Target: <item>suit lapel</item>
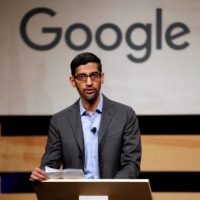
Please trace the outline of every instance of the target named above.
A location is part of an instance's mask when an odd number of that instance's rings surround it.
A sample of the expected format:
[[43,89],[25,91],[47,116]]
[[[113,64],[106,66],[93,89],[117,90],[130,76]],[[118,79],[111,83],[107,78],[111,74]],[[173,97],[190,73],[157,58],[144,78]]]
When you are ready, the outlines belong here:
[[[72,129],[77,142],[80,148],[81,152],[83,152],[83,148],[84,144],[82,127],[81,123],[80,112],[79,104],[79,100],[78,99],[69,109],[70,113],[67,117]],[[113,107],[115,103],[103,95],[103,107],[101,121],[99,131],[98,139],[98,143],[99,145],[101,141],[107,129],[107,128],[111,121],[114,115],[115,111],[114,107]]]
[[72,105],[69,109],[70,113],[71,114],[67,116],[67,117],[72,129],[77,142],[80,148],[81,152],[83,152],[83,137],[81,121],[80,116],[79,101],[76,101],[75,104]]
[[113,109],[114,103],[114,102],[110,100],[103,95],[103,108],[102,113],[100,126],[98,138],[98,143],[99,145],[106,131],[108,126],[110,123],[112,118],[113,118],[115,111],[114,107]]

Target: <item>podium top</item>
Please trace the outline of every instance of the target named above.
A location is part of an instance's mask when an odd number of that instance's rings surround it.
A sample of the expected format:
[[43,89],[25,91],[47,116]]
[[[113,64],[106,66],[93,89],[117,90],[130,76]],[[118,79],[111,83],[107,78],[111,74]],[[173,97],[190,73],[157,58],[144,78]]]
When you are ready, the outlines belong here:
[[47,182],[84,182],[88,183],[89,182],[93,183],[98,182],[100,183],[105,182],[112,182],[110,183],[119,182],[127,182],[138,183],[136,182],[140,183],[138,182],[145,183],[149,183],[149,179],[49,179],[41,182],[44,182],[42,183]]
[[152,200],[151,189],[150,184],[148,179],[50,179],[40,182],[35,182],[33,183],[38,200],[50,200],[48,199],[61,200],[65,199],[74,200],[78,200],[80,196],[108,196],[108,200],[126,200],[130,199],[139,200]]

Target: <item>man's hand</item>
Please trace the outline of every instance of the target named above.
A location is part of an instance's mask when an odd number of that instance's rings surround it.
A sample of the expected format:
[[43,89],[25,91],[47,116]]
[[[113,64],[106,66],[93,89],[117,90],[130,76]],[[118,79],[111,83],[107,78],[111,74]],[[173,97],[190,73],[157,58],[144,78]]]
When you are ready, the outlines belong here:
[[32,181],[43,181],[49,179],[46,175],[45,177],[44,171],[39,168],[35,168],[33,172],[32,172],[29,180]]

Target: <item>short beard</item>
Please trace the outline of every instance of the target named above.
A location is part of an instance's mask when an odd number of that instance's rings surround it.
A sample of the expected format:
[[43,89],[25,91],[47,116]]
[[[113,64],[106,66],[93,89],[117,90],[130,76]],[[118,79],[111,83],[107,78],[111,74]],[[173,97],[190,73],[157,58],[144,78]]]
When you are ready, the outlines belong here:
[[85,100],[89,101],[93,101],[97,98],[98,94],[93,95],[95,96],[87,96],[83,97],[85,98]]

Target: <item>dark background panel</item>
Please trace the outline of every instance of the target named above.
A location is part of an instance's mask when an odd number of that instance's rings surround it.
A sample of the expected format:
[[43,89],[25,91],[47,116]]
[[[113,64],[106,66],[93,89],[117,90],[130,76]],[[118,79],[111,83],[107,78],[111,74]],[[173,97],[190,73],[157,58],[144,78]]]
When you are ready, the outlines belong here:
[[[200,134],[200,115],[144,115],[138,115],[138,118],[141,131],[141,134],[145,135],[152,134],[170,134],[168,135],[178,134],[182,135],[187,134],[193,134],[197,135]],[[0,116],[1,130],[1,136],[15,136],[36,135],[34,136],[41,135],[47,135],[49,126],[50,120],[52,116]]]
[[[141,172],[139,179],[149,179],[152,191],[153,192],[200,192],[200,186],[199,182],[200,178],[200,172]],[[1,179],[1,192],[4,193],[30,193],[34,192],[34,188],[32,182],[29,181],[30,173],[16,173],[12,172],[14,173],[0,173]]]
[[200,178],[200,172],[141,172],[139,179],[149,179],[151,187],[153,192],[200,192],[200,186],[199,182]]
[[1,193],[30,193],[34,192],[34,188],[32,182],[29,181],[30,173],[16,172],[17,173],[12,172],[14,173],[0,173],[1,179]]
[[47,135],[50,121],[51,116],[0,116],[1,130],[1,135],[4,136],[28,136]]
[[150,115],[139,115],[138,118],[140,127],[142,134],[182,134],[180,135],[187,134],[200,134],[200,128],[199,124],[200,120],[200,115]]

